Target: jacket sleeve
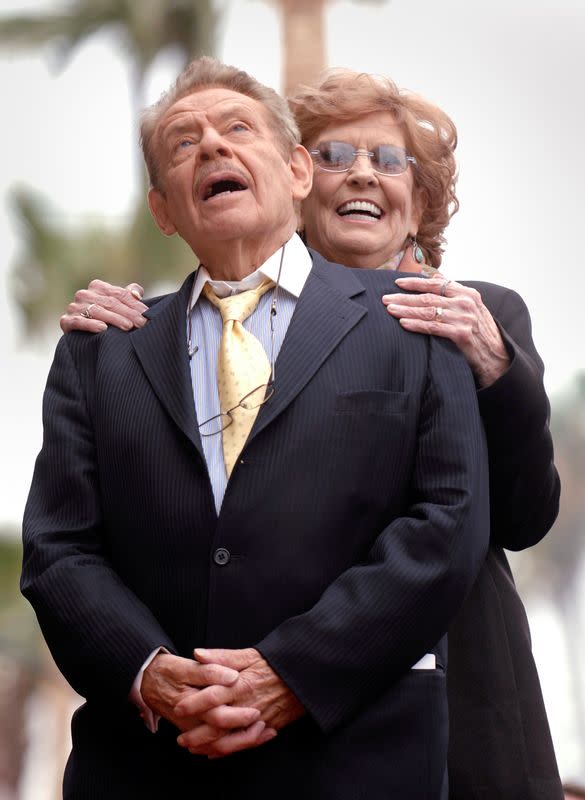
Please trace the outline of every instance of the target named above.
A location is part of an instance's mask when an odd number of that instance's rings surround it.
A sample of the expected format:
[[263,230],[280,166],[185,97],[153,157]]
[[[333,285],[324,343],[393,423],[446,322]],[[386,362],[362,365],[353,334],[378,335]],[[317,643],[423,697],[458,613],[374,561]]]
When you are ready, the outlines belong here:
[[400,677],[440,640],[471,586],[485,556],[489,538],[488,477],[486,452],[473,378],[462,356],[446,341],[437,339],[429,341],[429,367],[426,387],[420,408],[411,495],[402,515],[392,520],[379,534],[366,558],[342,573],[308,612],[288,620],[255,645],[302,703],[324,732],[344,722]]
[[497,305],[490,303],[489,287],[482,295],[484,301],[498,324],[511,361],[509,368],[494,384],[478,391],[478,402],[487,437],[490,475],[491,517],[491,535],[493,543],[512,550],[519,550],[536,544],[549,530],[558,514],[560,490],[560,480],[553,461],[553,445],[549,427],[550,407],[543,383],[544,367],[533,342],[529,312],[522,298],[512,290],[505,290]]
[[[74,689],[83,696],[126,700],[139,669],[151,651],[161,645],[175,653],[173,644],[145,605],[122,583],[109,562],[102,535],[103,525],[99,499],[95,449],[91,419],[79,374],[68,346],[69,337],[63,337],[59,343],[49,376],[43,403],[44,440],[36,465],[23,523],[24,550],[21,589],[35,609],[43,633],[57,664]],[[94,353],[97,347],[97,335],[89,345]]]

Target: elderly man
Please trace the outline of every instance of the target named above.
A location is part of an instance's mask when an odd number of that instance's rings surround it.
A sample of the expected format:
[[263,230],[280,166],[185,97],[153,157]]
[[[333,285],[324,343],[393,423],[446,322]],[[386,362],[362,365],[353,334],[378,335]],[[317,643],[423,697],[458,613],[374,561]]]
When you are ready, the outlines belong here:
[[164,234],[179,233],[202,263],[177,292],[152,305],[147,326],[128,335],[114,328],[101,335],[68,334],[59,343],[44,398],[45,435],[25,515],[22,589],[34,606],[51,651],[67,680],[87,699],[72,721],[73,747],[64,782],[65,798],[160,798],[187,791],[217,798],[361,798],[444,798],[446,789],[445,631],[482,562],[488,537],[485,453],[473,379],[462,357],[446,342],[409,334],[387,315],[379,297],[394,290],[393,273],[345,269],[307,251],[295,233],[295,207],[311,188],[312,166],[285,103],[272,91],[239,70],[204,57],[190,64],[163,98],[142,117],[142,143],[151,181],[150,209]]

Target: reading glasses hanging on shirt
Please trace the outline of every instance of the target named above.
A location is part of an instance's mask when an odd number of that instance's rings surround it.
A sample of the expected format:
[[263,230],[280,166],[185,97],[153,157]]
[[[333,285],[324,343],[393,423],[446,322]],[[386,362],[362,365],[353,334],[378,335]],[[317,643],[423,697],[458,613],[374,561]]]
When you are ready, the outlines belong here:
[[207,437],[219,434],[233,423],[232,413],[240,408],[246,411],[250,411],[255,410],[266,403],[274,394],[274,384],[271,373],[271,379],[268,383],[258,386],[242,398],[235,406],[228,410],[221,412],[198,425],[201,436]]

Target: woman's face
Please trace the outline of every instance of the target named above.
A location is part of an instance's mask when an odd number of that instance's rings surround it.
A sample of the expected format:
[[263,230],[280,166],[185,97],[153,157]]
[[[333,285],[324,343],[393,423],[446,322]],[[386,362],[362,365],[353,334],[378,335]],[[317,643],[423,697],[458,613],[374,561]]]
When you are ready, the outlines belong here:
[[[329,260],[354,267],[373,268],[380,266],[404,248],[409,236],[416,234],[418,227],[418,214],[413,193],[413,167],[410,163],[405,172],[397,175],[385,175],[375,172],[370,157],[359,155],[347,172],[328,172],[316,165],[312,191],[301,207],[307,243]],[[357,150],[373,151],[378,145],[387,144],[405,147],[404,133],[390,112],[368,113],[351,121],[328,125],[306,148],[310,150],[327,141],[347,142]],[[346,206],[351,201],[367,202],[367,206]]]

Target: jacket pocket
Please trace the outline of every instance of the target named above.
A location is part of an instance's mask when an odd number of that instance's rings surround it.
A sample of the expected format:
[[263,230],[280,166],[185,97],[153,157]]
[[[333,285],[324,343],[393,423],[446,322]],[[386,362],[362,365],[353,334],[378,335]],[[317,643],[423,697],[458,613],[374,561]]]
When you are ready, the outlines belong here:
[[335,413],[342,415],[393,415],[406,413],[408,407],[409,393],[380,390],[367,391],[345,392],[337,395]]

